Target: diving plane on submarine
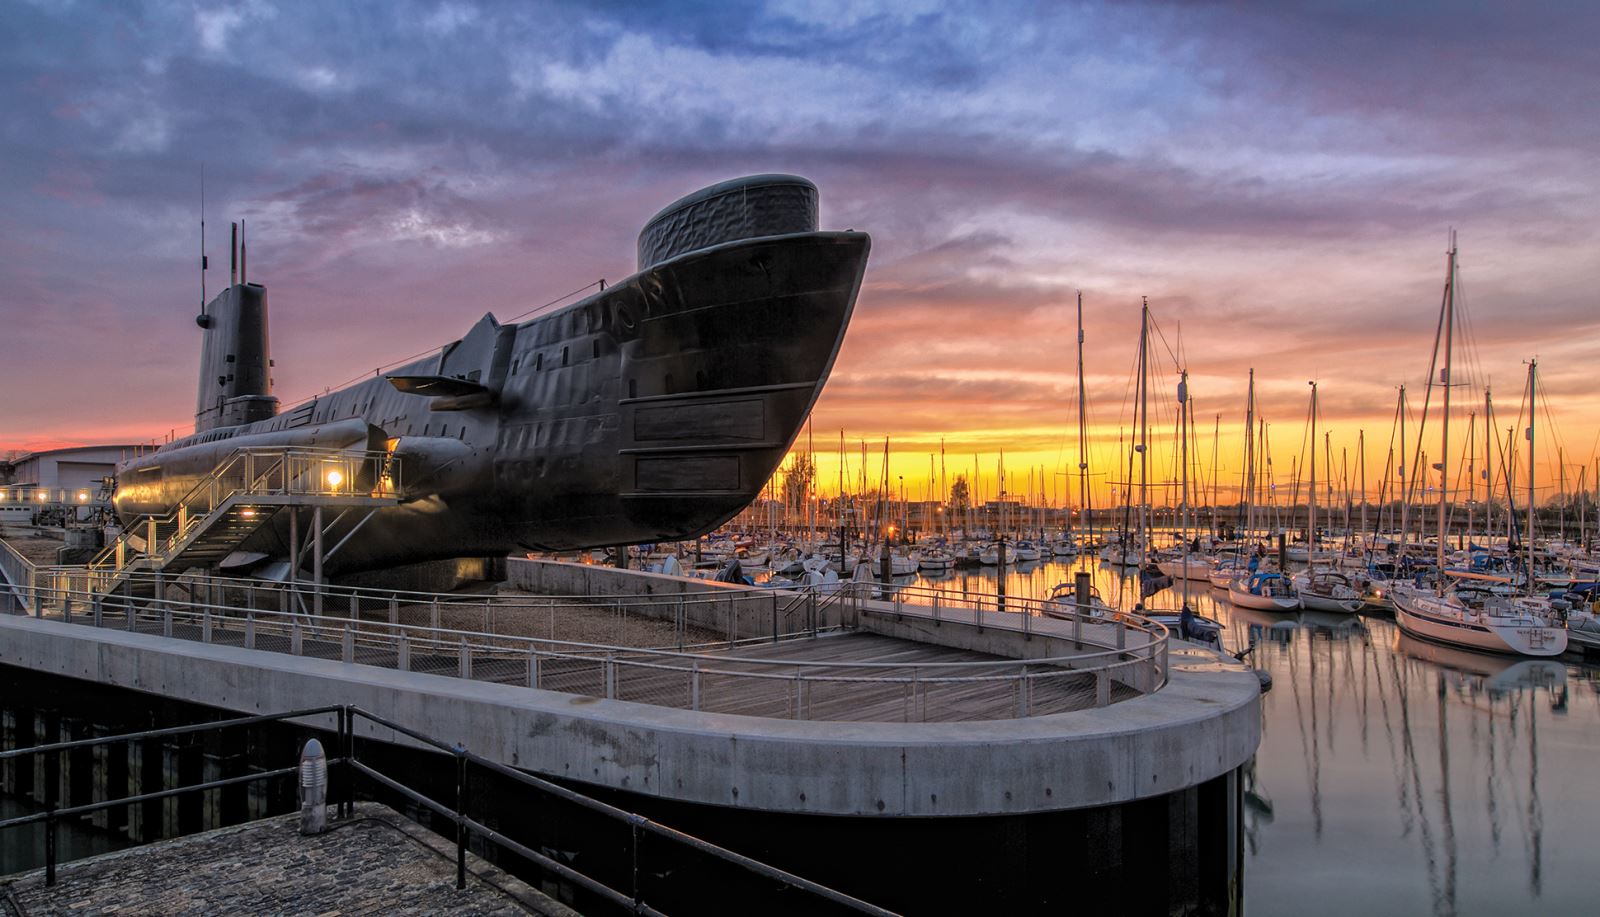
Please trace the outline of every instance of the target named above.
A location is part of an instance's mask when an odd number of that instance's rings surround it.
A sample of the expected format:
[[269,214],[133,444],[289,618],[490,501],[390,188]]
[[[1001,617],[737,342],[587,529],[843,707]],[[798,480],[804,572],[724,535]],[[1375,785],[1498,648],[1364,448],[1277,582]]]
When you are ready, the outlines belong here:
[[[327,533],[344,544],[325,572],[333,574],[450,558],[503,556],[518,550],[565,550],[691,538],[717,527],[753,501],[790,447],[831,371],[859,292],[871,242],[864,232],[818,231],[818,191],[806,178],[761,174],[713,185],[672,203],[647,222],[638,239],[638,272],[582,300],[519,324],[502,325],[490,314],[437,353],[282,411],[273,393],[266,288],[241,278],[208,302],[198,320],[202,337],[195,433],[118,466],[114,504],[123,522],[169,511],[236,450],[260,447],[332,449],[380,456],[402,469],[398,502],[380,507],[357,531]],[[289,514],[280,513],[244,541],[232,556],[244,567],[290,556]]]

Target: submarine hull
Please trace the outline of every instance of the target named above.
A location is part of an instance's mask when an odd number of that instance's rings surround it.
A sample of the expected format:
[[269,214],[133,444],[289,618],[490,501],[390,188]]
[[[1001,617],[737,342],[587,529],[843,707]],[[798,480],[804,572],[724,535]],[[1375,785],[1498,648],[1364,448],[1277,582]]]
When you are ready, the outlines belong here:
[[[302,404],[271,419],[208,432],[131,461],[119,470],[116,506],[123,519],[168,509],[237,444],[351,443],[348,448],[368,451],[378,442],[403,471],[401,504],[352,514],[325,531],[324,540],[342,547],[325,565],[326,573],[352,572],[463,556],[499,556],[526,549],[571,549],[691,538],[721,525],[756,498],[791,446],[832,369],[859,292],[870,246],[868,235],[852,232],[806,232],[731,241],[671,257],[577,303],[511,327],[486,316],[468,335],[428,358]],[[282,513],[237,547],[241,553],[285,557],[290,543],[288,513]],[[415,379],[462,380],[457,389],[431,393]]]

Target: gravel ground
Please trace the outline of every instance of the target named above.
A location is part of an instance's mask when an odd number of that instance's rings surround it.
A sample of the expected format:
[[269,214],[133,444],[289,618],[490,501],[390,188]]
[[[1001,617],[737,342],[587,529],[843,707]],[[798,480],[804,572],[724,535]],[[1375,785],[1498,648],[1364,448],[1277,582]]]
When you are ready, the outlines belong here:
[[[298,813],[99,856],[60,867],[58,885],[46,888],[41,870],[19,876],[0,887],[27,915],[117,914],[223,916],[268,914],[341,915],[446,915],[453,917],[510,917],[533,914],[567,917],[575,912],[469,853],[467,888],[455,890],[454,845],[376,804],[358,804],[355,819],[332,823],[335,829],[312,838],[298,835]],[[0,901],[0,914],[10,909]]]

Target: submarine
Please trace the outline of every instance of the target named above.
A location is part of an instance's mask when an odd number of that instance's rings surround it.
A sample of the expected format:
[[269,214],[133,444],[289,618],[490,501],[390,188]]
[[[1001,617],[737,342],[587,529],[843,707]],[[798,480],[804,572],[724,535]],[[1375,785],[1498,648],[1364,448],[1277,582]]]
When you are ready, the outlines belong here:
[[[511,325],[486,314],[460,338],[413,362],[282,410],[274,396],[266,288],[238,272],[200,313],[201,357],[194,433],[118,465],[113,504],[122,524],[171,512],[237,450],[261,448],[333,450],[377,458],[397,471],[397,500],[324,533],[343,546],[324,569],[328,576],[466,557],[496,557],[523,550],[557,551],[694,538],[719,526],[752,502],[787,453],[830,374],[857,300],[871,245],[866,232],[819,230],[819,193],[812,181],[771,173],[723,181],[676,200],[647,221],[637,239],[637,273],[569,305]],[[254,569],[287,560],[300,532],[290,533],[292,513],[278,513],[241,542],[222,568]]]

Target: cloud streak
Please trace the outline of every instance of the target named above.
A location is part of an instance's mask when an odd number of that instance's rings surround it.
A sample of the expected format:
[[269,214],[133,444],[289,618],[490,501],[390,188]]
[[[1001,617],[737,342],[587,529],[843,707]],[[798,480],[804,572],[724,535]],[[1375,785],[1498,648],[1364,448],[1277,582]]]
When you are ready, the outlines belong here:
[[1600,13],[1572,6],[1396,8],[1319,4],[794,4],[489,4],[427,0],[311,6],[151,3],[8,6],[0,16],[0,138],[4,138],[0,293],[0,445],[154,437],[189,423],[195,355],[186,331],[199,295],[193,272],[199,165],[206,165],[211,227],[242,216],[250,225],[252,275],[272,287],[279,389],[290,398],[459,335],[485,310],[509,316],[592,279],[627,275],[638,226],[666,200],[745,171],[799,171],[820,183],[826,224],[872,231],[875,251],[854,325],[815,418],[819,428],[893,437],[913,453],[942,437],[1054,469],[1075,425],[1074,300],[1083,290],[1094,448],[1111,457],[1127,405],[1140,296],[1148,296],[1163,333],[1154,386],[1170,401],[1175,353],[1189,369],[1202,414],[1222,413],[1227,448],[1237,448],[1247,369],[1256,367],[1263,412],[1298,432],[1307,378],[1318,378],[1336,438],[1385,438],[1397,384],[1421,385],[1442,282],[1445,229],[1460,229],[1471,349],[1461,372],[1512,399],[1528,355],[1545,355],[1552,406],[1572,452],[1587,454],[1599,400],[1583,380],[1596,359],[1600,122],[1591,95],[1600,67],[1588,41]]

